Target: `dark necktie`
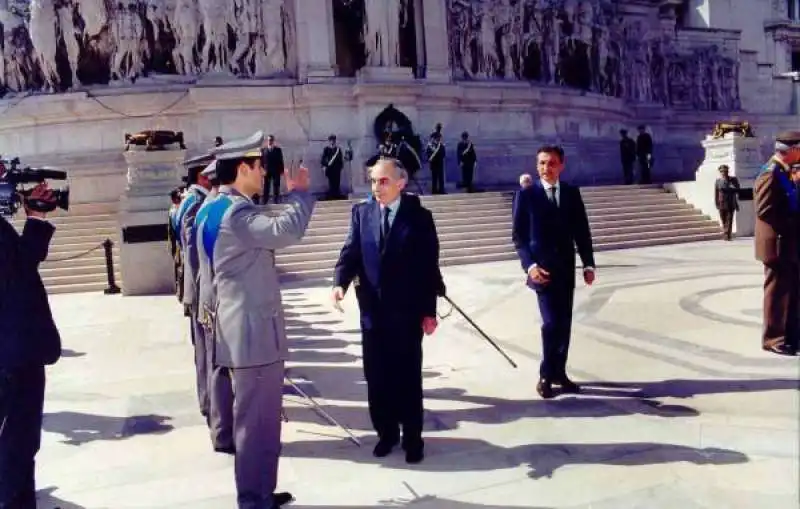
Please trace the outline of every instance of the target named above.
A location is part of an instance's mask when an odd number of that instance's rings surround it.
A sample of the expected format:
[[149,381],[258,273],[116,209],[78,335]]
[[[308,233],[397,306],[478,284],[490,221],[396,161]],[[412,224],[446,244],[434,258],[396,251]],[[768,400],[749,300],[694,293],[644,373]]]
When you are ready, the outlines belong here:
[[556,196],[557,191],[557,187],[553,185],[550,189],[550,200],[553,205],[557,207],[558,206],[558,202]]
[[381,252],[385,248],[386,242],[388,238],[390,227],[389,217],[392,210],[387,206],[383,208],[383,219],[381,229]]

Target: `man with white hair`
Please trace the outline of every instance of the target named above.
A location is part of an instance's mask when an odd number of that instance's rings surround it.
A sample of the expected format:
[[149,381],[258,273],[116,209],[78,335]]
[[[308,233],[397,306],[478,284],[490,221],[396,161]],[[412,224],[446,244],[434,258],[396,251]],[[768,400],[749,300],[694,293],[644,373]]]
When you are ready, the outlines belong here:
[[403,192],[409,176],[396,159],[378,159],[370,169],[374,200],[361,202],[353,207],[349,233],[336,264],[332,297],[337,309],[349,286],[353,284],[359,304],[361,319],[364,372],[367,384],[370,417],[379,439],[372,453],[377,457],[387,456],[400,441],[402,427],[402,444],[408,463],[418,463],[424,458],[422,434],[423,413],[422,368],[422,339],[437,329],[436,308],[438,296],[444,293],[439,266],[439,241],[431,212],[423,207],[417,197]]

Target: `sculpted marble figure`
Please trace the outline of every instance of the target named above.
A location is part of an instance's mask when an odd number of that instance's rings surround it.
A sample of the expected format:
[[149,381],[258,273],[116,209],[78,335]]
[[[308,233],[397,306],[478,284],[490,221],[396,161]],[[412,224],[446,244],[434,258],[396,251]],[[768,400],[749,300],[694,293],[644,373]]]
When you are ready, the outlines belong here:
[[198,43],[201,17],[198,5],[195,0],[177,0],[174,18],[172,22],[176,44],[173,50],[173,58],[177,71],[184,75],[197,75],[199,70],[195,62],[195,53]]
[[76,9],[70,0],[57,0],[56,5],[58,20],[58,24],[60,28],[60,34],[64,41],[67,52],[68,61],[71,72],[71,82],[73,88],[81,84],[77,74],[81,48],[78,40],[82,37],[82,33],[74,24],[74,17]]
[[58,25],[53,0],[32,0],[30,7],[30,20],[29,31],[36,59],[40,66],[45,84],[45,88],[49,91],[56,91],[60,81],[56,63],[57,41],[57,31]]
[[[202,53],[202,72],[226,72],[228,68],[229,55],[228,42],[228,29],[229,21],[233,21],[232,17],[233,7],[232,0],[198,0],[202,17],[205,36],[205,42]],[[212,60],[212,51],[214,56]]]
[[131,4],[127,7],[119,3],[113,17],[111,27],[116,44],[111,71],[112,78],[123,80],[133,80],[139,76],[143,68],[143,52],[146,48],[143,43],[144,35],[144,27],[141,19],[136,9],[136,4]]
[[408,0],[364,0],[365,14],[364,38],[367,56],[367,66],[382,67],[394,67],[399,66],[400,32],[399,33],[401,11],[405,8],[402,4]]

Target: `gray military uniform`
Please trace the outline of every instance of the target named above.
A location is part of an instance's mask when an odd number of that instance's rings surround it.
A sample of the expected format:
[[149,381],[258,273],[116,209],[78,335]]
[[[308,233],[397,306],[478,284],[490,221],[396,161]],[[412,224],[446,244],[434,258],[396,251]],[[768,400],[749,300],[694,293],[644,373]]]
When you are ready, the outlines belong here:
[[207,387],[208,383],[207,355],[203,331],[198,322],[197,292],[198,254],[197,245],[190,241],[195,225],[195,218],[208,193],[206,189],[196,184],[191,186],[185,200],[193,193],[195,200],[186,210],[181,217],[181,240],[184,272],[183,285],[183,303],[190,311],[190,320],[195,359],[197,393],[201,412],[208,419],[210,405]]
[[[197,223],[196,219],[195,226],[198,232],[197,242],[198,260],[198,291],[197,295],[198,311],[198,321],[202,329],[205,342],[207,378],[207,385],[209,404],[208,422],[210,430],[211,440],[215,450],[231,452],[234,448],[233,439],[233,399],[232,384],[229,369],[217,365],[215,361],[215,322],[214,315],[216,307],[216,293],[213,281],[213,268],[202,244],[201,234],[203,225]],[[219,192],[212,190],[205,202],[198,212],[198,216],[202,215],[202,211],[212,203]]]
[[[223,215],[214,248],[214,286],[217,293],[215,363],[231,369],[234,393],[234,439],[236,451],[235,470],[239,509],[262,509],[270,507],[277,483],[281,427],[282,393],[284,374],[284,363],[288,357],[288,348],[278,275],[275,265],[275,251],[300,242],[305,233],[312,214],[315,200],[308,192],[290,192],[285,200],[286,208],[278,217],[272,217],[248,198],[231,189],[232,204]],[[244,143],[256,146],[261,144],[257,137]],[[226,186],[221,186],[221,192],[226,192]]]

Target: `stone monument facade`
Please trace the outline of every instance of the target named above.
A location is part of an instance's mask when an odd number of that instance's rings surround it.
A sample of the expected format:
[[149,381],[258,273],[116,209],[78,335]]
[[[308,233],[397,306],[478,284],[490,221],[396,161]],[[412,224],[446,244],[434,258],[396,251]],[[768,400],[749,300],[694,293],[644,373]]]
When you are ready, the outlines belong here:
[[354,157],[347,170],[353,188],[360,182],[361,166],[376,150],[375,118],[391,104],[407,118],[414,135],[425,141],[436,123],[442,123],[447,152],[448,182],[459,180],[454,150],[462,131],[468,131],[478,150],[481,181],[488,184],[514,183],[522,171],[531,171],[534,152],[542,142],[560,143],[566,148],[570,178],[579,185],[621,183],[618,130],[644,124],[655,140],[655,181],[690,180],[704,158],[702,138],[718,120],[747,120],[755,127],[763,154],[771,136],[800,122],[791,102],[798,86],[785,76],[800,45],[800,23],[783,0],[751,0],[732,10],[729,0],[265,0],[0,0],[3,40],[0,79],[0,154],[19,156],[31,164],[56,165],[69,171],[75,204],[118,201],[125,188],[126,162],[117,147],[123,133],[150,129],[184,131],[189,154],[202,151],[217,135],[229,140],[261,129],[276,135],[289,163],[304,160],[321,192],[326,184],[318,160],[329,134],[336,134],[342,145],[352,147]]

